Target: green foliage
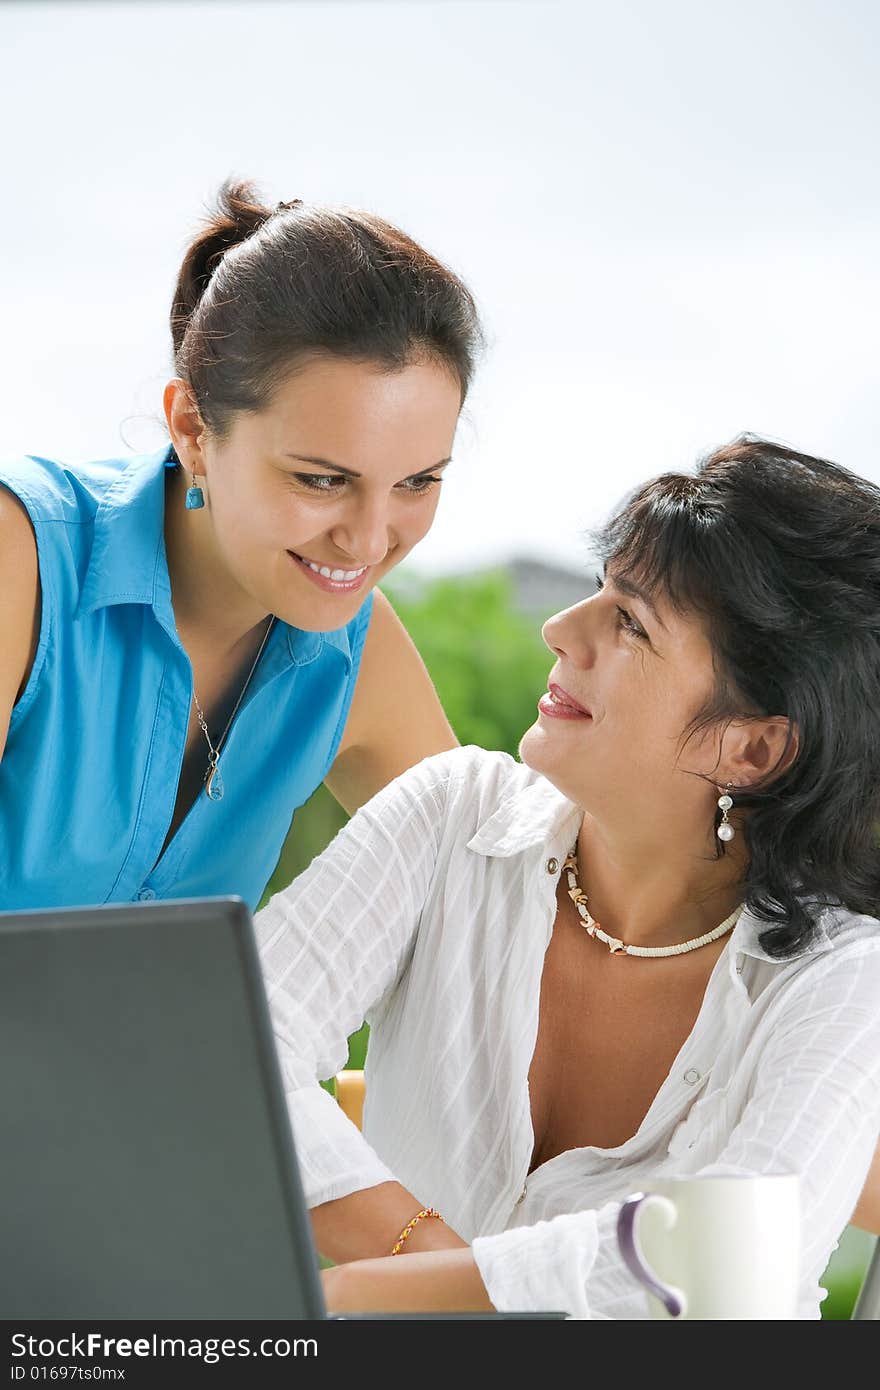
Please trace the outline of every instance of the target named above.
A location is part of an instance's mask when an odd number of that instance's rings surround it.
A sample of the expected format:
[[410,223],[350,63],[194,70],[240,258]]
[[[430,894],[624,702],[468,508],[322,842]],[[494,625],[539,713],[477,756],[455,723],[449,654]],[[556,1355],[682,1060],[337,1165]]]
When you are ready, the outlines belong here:
[[365,1060],[369,1033],[368,1025],[364,1024],[361,1029],[349,1038],[349,1054],[347,1066],[354,1069],[363,1069]]
[[389,598],[416,645],[434,681],[443,706],[460,742],[515,753],[522,734],[537,718],[536,706],[554,659],[541,638],[538,619],[525,617],[513,607],[510,580],[502,570],[483,575],[438,579],[425,586],[421,594],[407,598],[389,591]]
[[864,1275],[858,1270],[823,1275],[820,1282],[827,1290],[827,1297],[820,1306],[822,1320],[850,1320]]

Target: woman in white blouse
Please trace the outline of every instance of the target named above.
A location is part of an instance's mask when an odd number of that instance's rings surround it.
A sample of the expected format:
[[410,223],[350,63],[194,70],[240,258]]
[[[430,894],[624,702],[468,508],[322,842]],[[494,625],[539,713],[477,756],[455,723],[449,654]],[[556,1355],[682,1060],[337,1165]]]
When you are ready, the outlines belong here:
[[[556,659],[517,761],[502,753],[460,747],[414,766],[361,809],[310,868],[257,915],[257,929],[303,1178],[319,1250],[337,1264],[323,1274],[330,1309],[553,1309],[579,1317],[646,1318],[646,1299],[619,1257],[614,1230],[620,1200],[658,1174],[797,1172],[802,1178],[803,1235],[799,1316],[820,1317],[820,1277],[861,1192],[880,1129],[880,706],[880,489],[834,465],[746,436],[706,458],[694,475],[666,474],[639,490],[595,539],[607,569],[599,592],[548,621],[542,632]],[[318,1083],[345,1065],[348,1037],[366,1018],[371,1023],[363,1135]]]

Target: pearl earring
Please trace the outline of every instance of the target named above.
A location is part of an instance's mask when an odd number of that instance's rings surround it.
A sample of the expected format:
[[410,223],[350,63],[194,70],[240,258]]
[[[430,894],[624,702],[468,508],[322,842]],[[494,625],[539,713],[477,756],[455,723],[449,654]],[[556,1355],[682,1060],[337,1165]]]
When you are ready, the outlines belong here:
[[192,475],[192,486],[186,491],[185,504],[186,509],[199,509],[204,507],[205,502],[203,489],[197,484],[196,477],[193,471]]
[[733,800],[729,793],[729,789],[732,784],[728,783],[719,797],[717,803],[722,812],[722,819],[716,830],[717,837],[724,842],[731,842],[736,832],[734,827],[729,821],[729,812],[733,805]]

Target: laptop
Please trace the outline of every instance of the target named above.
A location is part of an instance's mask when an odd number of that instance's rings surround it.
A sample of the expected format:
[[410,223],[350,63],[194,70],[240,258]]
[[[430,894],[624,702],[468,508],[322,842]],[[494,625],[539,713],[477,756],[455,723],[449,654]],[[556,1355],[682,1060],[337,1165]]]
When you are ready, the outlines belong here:
[[328,1316],[283,1091],[250,911],[239,897],[216,898],[0,913],[0,1103],[3,1179],[0,1198],[0,1317],[8,1319],[242,1320],[323,1319]]

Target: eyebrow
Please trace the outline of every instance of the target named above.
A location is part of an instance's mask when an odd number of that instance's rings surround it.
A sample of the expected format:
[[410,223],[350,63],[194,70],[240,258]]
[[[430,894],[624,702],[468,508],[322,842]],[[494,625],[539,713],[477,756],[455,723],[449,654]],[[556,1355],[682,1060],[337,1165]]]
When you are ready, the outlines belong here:
[[659,613],[653,600],[647,592],[625,577],[616,578],[612,575],[608,576],[606,571],[606,578],[610,578],[611,582],[618,591],[626,595],[637,599],[644,603],[657,623],[664,631],[668,630]]
[[[338,464],[318,457],[310,456],[303,456],[285,452],[283,456],[292,460],[310,464],[353,478],[361,478],[362,474]],[[450,457],[439,461],[436,465],[426,467],[406,476],[408,478],[422,476],[445,466],[452,461]]]

